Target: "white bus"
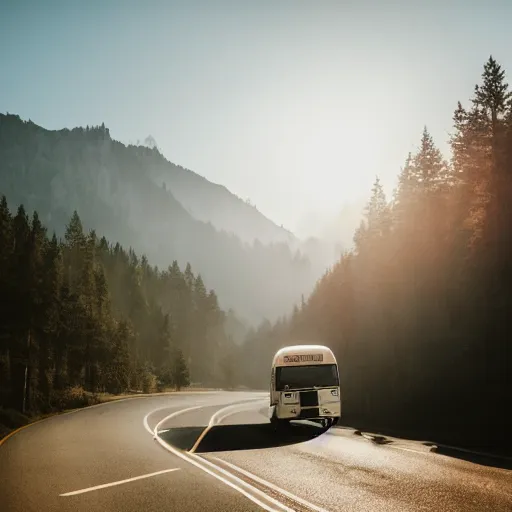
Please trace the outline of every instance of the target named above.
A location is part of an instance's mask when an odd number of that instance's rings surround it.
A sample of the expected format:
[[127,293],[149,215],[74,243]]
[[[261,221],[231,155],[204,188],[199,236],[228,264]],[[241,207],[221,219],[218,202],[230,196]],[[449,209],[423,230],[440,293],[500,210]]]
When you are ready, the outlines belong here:
[[325,426],[331,426],[337,423],[341,414],[341,399],[338,364],[333,353],[328,347],[318,345],[295,345],[282,348],[275,355],[272,363],[270,393],[270,421],[275,425],[285,424],[292,420],[310,419],[315,421],[319,421]]

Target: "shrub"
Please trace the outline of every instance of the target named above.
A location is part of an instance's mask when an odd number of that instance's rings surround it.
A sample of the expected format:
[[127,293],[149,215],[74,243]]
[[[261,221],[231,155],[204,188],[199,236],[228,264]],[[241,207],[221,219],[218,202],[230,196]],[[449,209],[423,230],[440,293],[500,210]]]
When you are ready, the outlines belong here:
[[143,381],[143,392],[146,393],[151,393],[156,392],[158,388],[157,383],[158,385],[157,376],[152,373],[148,372],[144,374]]
[[52,403],[53,407],[59,410],[73,409],[93,405],[100,402],[99,401],[98,397],[94,394],[87,392],[80,386],[74,386],[54,393]]
[[29,418],[20,412],[12,409],[5,409],[0,407],[0,424],[4,425],[12,429],[18,428],[29,423]]

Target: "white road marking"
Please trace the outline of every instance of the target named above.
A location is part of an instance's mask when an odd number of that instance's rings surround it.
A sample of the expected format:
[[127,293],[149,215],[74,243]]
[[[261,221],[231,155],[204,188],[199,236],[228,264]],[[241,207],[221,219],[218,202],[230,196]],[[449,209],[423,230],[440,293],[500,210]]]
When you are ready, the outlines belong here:
[[387,447],[391,448],[414,453],[426,455],[430,453],[430,451],[426,451],[416,450],[415,449],[398,446],[395,446],[391,444],[390,444],[386,446],[389,446]]
[[96,490],[114,486],[134,481],[151,477],[162,474],[177,471],[181,468],[173,468],[156,472],[135,477],[123,480],[91,487],[58,495],[60,496],[71,496],[80,494]]
[[144,418],[143,423],[145,428],[150,432],[152,432],[151,428],[149,427],[148,420],[149,416],[150,416],[155,413],[162,410],[168,409],[174,406],[171,405],[169,406],[161,407],[149,412]]
[[205,463],[210,466],[214,468],[215,470],[224,474],[238,483],[250,489],[252,493],[258,494],[274,504],[287,512],[295,512],[294,510],[288,507],[274,498],[257,488],[221,467],[206,459],[197,455],[193,453],[189,455],[202,463]]
[[257,476],[235,465],[217,457],[213,457],[214,459],[219,461],[224,464],[238,472],[254,480],[267,487],[272,489],[277,492],[286,496],[289,498],[318,512],[330,512],[325,509],[315,505],[285,490],[280,487]]
[[174,412],[165,417],[159,422],[157,424],[154,428],[153,431],[155,436],[156,436],[160,426],[164,423],[170,419],[188,412],[202,408],[206,407],[208,405],[199,405],[195,406],[180,410]]
[[[221,416],[219,413],[227,410],[229,408],[222,409],[212,416],[210,422],[214,419],[214,423],[211,425],[219,425],[224,420],[228,417],[251,408],[253,404],[251,401],[251,403],[236,405],[232,406],[234,410],[231,410],[225,414]],[[265,398],[266,399],[258,399],[254,400],[255,402],[260,401],[266,401],[269,399]]]
[[[238,412],[242,410],[256,401],[261,401],[266,400],[261,398],[253,398],[246,402],[238,404],[234,404],[223,408],[219,410],[214,414],[211,417],[207,427],[203,431],[196,441],[192,448],[189,451],[189,453],[194,453],[204,438],[211,429],[211,428],[230,415]],[[227,410],[232,412],[225,414]]]
[[[190,455],[185,452],[179,450],[168,444],[157,435],[157,430],[151,430],[146,419],[153,413],[151,412],[145,416],[143,423],[145,428],[164,449],[186,461],[222,482],[240,493],[263,509],[269,512],[294,512],[293,510],[280,503],[276,500],[232,474],[210,462],[195,455]],[[236,482],[250,489],[253,494],[249,493],[241,487],[209,469],[205,466],[205,462],[220,472],[224,473]],[[268,501],[275,504],[278,508],[272,508],[252,494],[260,495]],[[187,412],[190,408],[173,413],[175,416]],[[206,405],[201,406],[206,408]],[[199,460],[191,458],[194,457]]]
[[[156,440],[161,446],[170,452],[188,462],[234,489],[255,503],[268,512],[279,512],[283,510],[287,512],[291,510],[279,503],[279,509],[274,509],[264,503],[240,487],[205,467],[204,465],[191,458],[191,456],[185,454],[185,452],[181,452],[166,443],[160,438],[157,435]],[[271,498],[266,495],[264,495],[266,499],[271,500]],[[235,480],[239,480],[239,479],[229,474]],[[216,466],[214,465],[215,468],[220,469]],[[260,491],[254,488],[253,489]]]
[[[155,430],[165,421],[171,418],[185,413],[191,410],[199,409],[208,405],[203,403],[204,404],[176,411],[167,416],[161,421],[159,422],[155,428]],[[148,420],[151,415],[159,411],[167,409],[174,406],[170,406],[162,407],[149,412],[144,418],[143,424],[147,431],[153,434],[153,430],[149,425]]]

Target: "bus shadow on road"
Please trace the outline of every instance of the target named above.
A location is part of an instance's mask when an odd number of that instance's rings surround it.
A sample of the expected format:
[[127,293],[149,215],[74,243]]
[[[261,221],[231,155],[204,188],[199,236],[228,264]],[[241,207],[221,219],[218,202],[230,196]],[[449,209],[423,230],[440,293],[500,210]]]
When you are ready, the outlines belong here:
[[[290,423],[289,428],[277,431],[270,423],[254,424],[218,425],[210,428],[194,452],[198,453],[262,449],[296,444],[314,439],[327,431],[324,427],[298,423]],[[159,437],[172,446],[187,451],[191,449],[203,431],[205,427],[177,427],[159,433]]]

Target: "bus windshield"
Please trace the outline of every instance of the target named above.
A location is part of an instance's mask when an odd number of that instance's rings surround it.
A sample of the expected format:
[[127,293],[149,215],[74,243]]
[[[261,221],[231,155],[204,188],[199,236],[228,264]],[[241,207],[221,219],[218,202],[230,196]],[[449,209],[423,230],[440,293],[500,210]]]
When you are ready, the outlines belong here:
[[286,384],[291,389],[338,386],[339,384],[337,368],[335,364],[329,365],[288,366],[276,367],[276,391],[284,391]]

